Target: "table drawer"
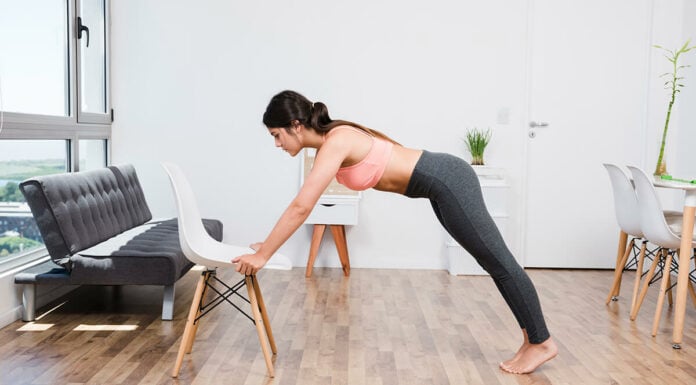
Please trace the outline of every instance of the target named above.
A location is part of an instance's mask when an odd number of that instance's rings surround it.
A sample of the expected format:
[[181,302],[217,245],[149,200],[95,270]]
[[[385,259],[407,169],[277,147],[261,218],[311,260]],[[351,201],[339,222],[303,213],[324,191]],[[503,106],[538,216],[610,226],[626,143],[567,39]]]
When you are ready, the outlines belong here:
[[305,222],[305,224],[312,224],[357,225],[358,219],[358,206],[357,202],[346,202],[344,203],[321,203],[316,205],[310,215]]

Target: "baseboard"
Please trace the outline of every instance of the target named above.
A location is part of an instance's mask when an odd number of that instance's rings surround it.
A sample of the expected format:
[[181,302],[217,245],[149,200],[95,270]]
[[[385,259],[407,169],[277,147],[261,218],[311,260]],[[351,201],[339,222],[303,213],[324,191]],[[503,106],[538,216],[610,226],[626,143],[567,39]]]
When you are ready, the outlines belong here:
[[0,315],[0,328],[4,327],[12,323],[21,318],[22,310],[22,306],[18,306],[5,312]]

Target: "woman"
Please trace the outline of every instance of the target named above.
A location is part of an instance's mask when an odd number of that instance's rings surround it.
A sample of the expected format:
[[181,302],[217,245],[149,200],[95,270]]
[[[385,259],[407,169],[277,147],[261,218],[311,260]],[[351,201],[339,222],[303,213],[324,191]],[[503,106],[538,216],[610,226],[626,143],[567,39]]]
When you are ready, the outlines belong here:
[[463,246],[491,276],[521,327],[524,342],[512,359],[500,363],[501,369],[513,373],[530,373],[557,354],[557,348],[546,327],[536,291],[531,281],[506,246],[496,226],[486,209],[477,177],[468,163],[454,156],[403,147],[381,133],[351,122],[330,119],[326,105],[319,102],[313,103],[295,91],[283,91],[272,98],[263,116],[263,122],[275,140],[275,145],[295,157],[305,146],[317,149],[314,165],[301,190],[285,211],[265,241],[253,246],[258,252],[235,258],[236,270],[243,274],[255,274],[307,218],[323,192],[333,178],[351,189],[362,190],[369,188],[402,194],[414,198],[429,198],[438,219],[455,240]]

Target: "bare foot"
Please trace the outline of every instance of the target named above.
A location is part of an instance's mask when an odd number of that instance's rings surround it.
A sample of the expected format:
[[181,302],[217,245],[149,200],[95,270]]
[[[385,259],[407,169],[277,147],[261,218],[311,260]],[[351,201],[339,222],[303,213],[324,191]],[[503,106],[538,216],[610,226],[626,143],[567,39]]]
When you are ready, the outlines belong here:
[[554,358],[558,354],[558,349],[554,341],[550,338],[540,344],[524,344],[513,359],[500,364],[501,369],[510,373],[521,374],[531,373],[544,363]]
[[531,344],[527,341],[525,341],[520,347],[516,353],[511,359],[501,362],[499,365],[501,369],[506,370],[505,368],[514,365],[515,362],[517,362]]
[[523,336],[523,343],[518,350],[514,356],[514,357],[506,361],[501,362],[499,365],[502,370],[505,367],[509,367],[521,357],[526,349],[527,349],[528,345],[530,345],[528,335],[526,329],[522,328],[524,329],[521,329]]

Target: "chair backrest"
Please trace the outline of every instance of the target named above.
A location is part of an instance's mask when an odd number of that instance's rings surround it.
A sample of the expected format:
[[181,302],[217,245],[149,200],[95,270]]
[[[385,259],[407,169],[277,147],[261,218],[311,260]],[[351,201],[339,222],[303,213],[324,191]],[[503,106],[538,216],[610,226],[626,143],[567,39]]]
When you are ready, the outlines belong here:
[[670,229],[665,218],[663,209],[651,178],[642,170],[633,166],[627,166],[632,175],[638,200],[638,204],[641,221],[641,228],[646,239],[653,243],[662,247],[675,249],[680,247],[680,237],[674,234]]
[[[178,229],[181,249],[186,257],[192,262],[210,268],[228,266],[232,265],[231,259],[239,255],[255,253],[251,248],[225,244],[216,240],[208,234],[203,225],[192,188],[181,169],[175,164],[163,162],[162,165],[168,175],[173,188],[178,212]],[[289,258],[279,253],[275,253],[265,264],[264,269],[272,269],[289,270],[293,267]]]
[[641,227],[640,217],[636,192],[628,175],[618,166],[614,164],[603,163],[604,167],[606,168],[609,175],[613,193],[616,219],[622,231],[634,237],[643,238]]
[[209,267],[216,267],[211,261],[195,251],[203,248],[195,246],[210,243],[213,238],[209,236],[203,225],[201,217],[192,188],[185,175],[179,166],[171,163],[163,162],[162,165],[169,177],[174,192],[178,214],[178,229],[181,248],[185,256],[191,261],[197,264]]

